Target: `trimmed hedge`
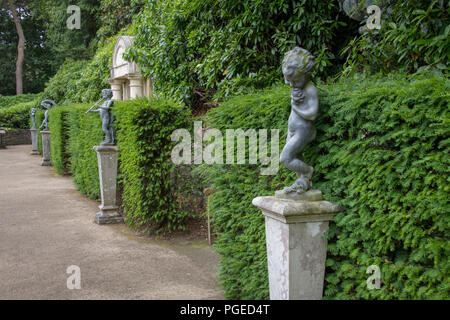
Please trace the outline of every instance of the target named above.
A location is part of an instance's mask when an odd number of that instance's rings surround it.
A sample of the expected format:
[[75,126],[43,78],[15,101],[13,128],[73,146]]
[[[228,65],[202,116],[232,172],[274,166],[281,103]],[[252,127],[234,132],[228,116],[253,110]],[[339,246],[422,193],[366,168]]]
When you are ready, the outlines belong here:
[[20,129],[27,129],[31,127],[31,109],[34,107],[39,108],[39,100],[32,100],[34,101],[20,103],[9,107],[4,108],[0,108],[0,127],[4,127]]
[[[154,98],[116,102],[113,110],[117,144],[119,148],[119,186],[122,190],[122,208],[126,216],[125,222],[134,229],[144,226],[156,231],[182,229],[184,220],[188,214],[182,207],[182,203],[179,199],[177,187],[174,183],[175,167],[171,162],[170,155],[174,143],[170,139],[173,130],[187,127],[189,113],[181,104],[162,98]],[[71,173],[75,183],[80,191],[90,198],[99,199],[100,195],[96,154],[92,147],[104,140],[99,114],[86,114],[85,111],[93,104],[82,104],[54,108],[50,110],[51,126],[51,159],[58,173]]]
[[[450,126],[449,103],[450,81],[443,78],[409,78],[399,76],[385,80],[374,78],[341,81],[335,84],[319,86],[320,114],[315,123],[318,131],[316,140],[304,151],[305,161],[315,167],[313,186],[322,190],[326,199],[340,203],[346,210],[337,215],[330,227],[326,276],[324,294],[329,299],[449,299],[449,293],[449,202]],[[209,196],[208,205],[218,237],[215,247],[222,257],[220,265],[220,277],[227,299],[268,299],[268,286],[263,215],[250,203],[255,196],[269,195],[295,180],[295,176],[282,166],[276,176],[261,176],[259,165],[203,165],[202,169],[217,192]],[[280,128],[280,141],[285,141],[287,120],[290,112],[290,89],[284,85],[253,94],[234,98],[207,113],[208,125],[221,129]],[[368,290],[366,268],[373,264],[380,266],[382,284],[380,290]]]
[[20,94],[22,95],[6,96],[1,96],[0,99],[0,109],[5,108],[11,107],[21,103],[30,102],[36,99],[39,96],[36,94]]
[[68,117],[70,109],[67,107],[56,107],[49,110],[49,119],[52,118],[48,125],[51,133],[50,147],[50,151],[52,163],[57,173],[63,175],[69,173],[70,167],[69,169],[70,164],[68,144],[63,141],[68,141],[69,135],[69,128]]

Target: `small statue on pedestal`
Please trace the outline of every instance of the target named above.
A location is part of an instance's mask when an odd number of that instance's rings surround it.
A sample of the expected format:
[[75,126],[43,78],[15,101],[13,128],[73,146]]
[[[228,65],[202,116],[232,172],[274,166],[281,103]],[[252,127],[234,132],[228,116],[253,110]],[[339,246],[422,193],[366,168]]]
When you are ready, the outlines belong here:
[[39,128],[40,129],[44,128],[44,131],[48,131],[48,113],[50,109],[51,108],[56,106],[57,104],[52,100],[46,99],[41,102],[41,106],[46,109],[43,122]]
[[301,154],[306,145],[310,143],[316,137],[316,130],[312,122],[317,117],[318,111],[318,96],[316,87],[309,82],[312,70],[315,64],[315,60],[311,53],[301,47],[296,47],[286,53],[282,63],[282,69],[285,79],[286,84],[290,85],[293,89],[291,93],[291,111],[288,123],[288,131],[286,144],[281,153],[280,158],[280,162],[288,169],[295,172],[297,176],[297,180],[290,186],[276,192],[277,197],[289,198],[294,199],[309,190],[312,185],[311,180],[314,169],[304,162]]
[[[112,115],[111,110],[113,106],[113,102],[112,98],[113,94],[111,89],[102,89],[102,99],[97,102],[96,104],[86,111],[86,113],[93,112],[100,112],[100,117],[102,121],[102,128],[105,135],[105,140],[99,144],[102,146],[110,146],[114,145],[113,113]],[[102,105],[97,105],[103,100],[105,100]]]
[[32,108],[31,110],[31,114],[32,128],[30,129],[36,129],[36,121],[35,117],[37,110],[36,108]]

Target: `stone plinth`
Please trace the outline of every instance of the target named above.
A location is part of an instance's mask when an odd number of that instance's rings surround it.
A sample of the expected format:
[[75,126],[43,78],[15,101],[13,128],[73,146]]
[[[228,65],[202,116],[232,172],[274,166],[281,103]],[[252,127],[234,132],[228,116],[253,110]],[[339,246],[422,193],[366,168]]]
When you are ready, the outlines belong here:
[[105,224],[118,223],[124,220],[117,210],[116,199],[117,171],[117,155],[119,148],[116,146],[95,146],[94,149],[97,153],[99,176],[102,204],[99,206],[100,210],[95,216],[95,222],[99,224]]
[[50,151],[50,131],[44,130],[45,131],[41,131],[42,143],[42,160],[41,165],[44,166],[50,166],[51,164]]
[[37,155],[39,154],[38,149],[38,140],[37,129],[35,128],[31,128],[30,131],[31,135],[32,149],[30,154],[33,155]]
[[328,230],[329,222],[341,209],[337,204],[323,200],[320,190],[310,190],[302,196],[302,200],[285,199],[273,196],[257,197],[252,202],[256,207],[260,208],[265,216],[265,222],[270,295],[270,300],[316,300],[322,298],[324,279],[327,241],[323,234]]

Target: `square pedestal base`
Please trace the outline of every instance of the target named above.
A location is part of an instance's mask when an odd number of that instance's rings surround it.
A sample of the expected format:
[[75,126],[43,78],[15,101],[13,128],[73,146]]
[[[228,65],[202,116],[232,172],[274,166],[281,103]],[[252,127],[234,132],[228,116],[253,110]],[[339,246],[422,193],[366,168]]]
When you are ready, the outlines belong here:
[[114,210],[106,210],[108,211],[103,210],[97,213],[94,220],[96,223],[101,225],[104,224],[112,224],[119,223],[123,222],[123,217],[118,213],[116,209],[112,209]]

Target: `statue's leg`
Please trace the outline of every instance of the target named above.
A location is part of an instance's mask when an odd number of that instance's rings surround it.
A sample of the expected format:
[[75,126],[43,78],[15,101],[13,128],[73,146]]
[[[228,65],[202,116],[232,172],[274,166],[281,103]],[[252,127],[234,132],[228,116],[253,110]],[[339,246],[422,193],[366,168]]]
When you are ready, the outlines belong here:
[[105,139],[104,143],[111,143],[110,131],[109,130],[108,125],[108,121],[105,121],[105,119],[102,119],[102,129],[105,134]]
[[298,178],[294,184],[290,187],[288,191],[305,192],[310,186],[310,182],[314,168],[301,161],[303,160],[301,154],[306,145],[313,139],[307,137],[312,137],[310,130],[307,128],[298,128],[295,132],[291,133],[287,142],[280,156],[280,162],[282,162],[284,166],[290,170],[295,172]]
[[299,129],[294,133],[292,134],[283,149],[280,156],[280,161],[284,166],[290,170],[295,172],[299,175],[304,173],[309,172],[309,166],[304,163],[298,155],[300,154],[309,141],[303,138],[305,136]]

